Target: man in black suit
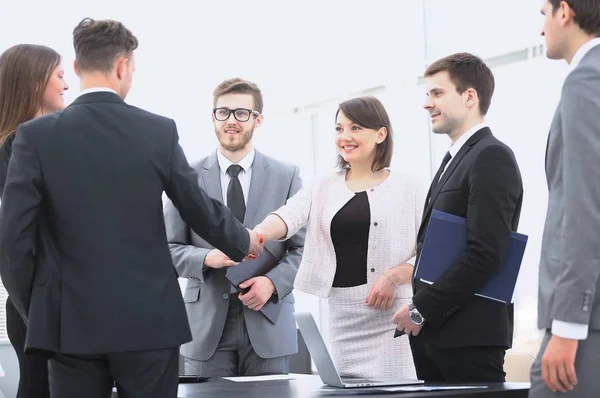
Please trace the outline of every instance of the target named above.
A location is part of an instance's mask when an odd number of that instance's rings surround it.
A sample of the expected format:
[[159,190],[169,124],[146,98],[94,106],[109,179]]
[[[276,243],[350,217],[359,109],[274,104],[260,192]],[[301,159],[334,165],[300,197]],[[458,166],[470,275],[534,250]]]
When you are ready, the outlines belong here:
[[512,345],[513,306],[474,296],[501,267],[508,249],[511,231],[517,230],[523,194],[520,172],[511,149],[495,138],[484,122],[494,90],[494,76],[482,60],[468,53],[458,53],[439,60],[429,66],[424,75],[428,84],[425,108],[430,114],[434,134],[447,134],[453,143],[432,182],[425,204],[423,220],[417,239],[417,257],[420,254],[432,209],[447,212],[467,219],[467,246],[463,255],[432,286],[417,280],[413,280],[414,296],[411,303],[402,307],[393,317],[398,330],[404,330],[409,336],[418,378],[428,381],[443,382],[501,382],[505,380],[503,368],[505,352]]
[[201,236],[235,261],[260,253],[262,246],[257,235],[248,231],[225,206],[209,197],[197,184],[197,174],[189,165],[180,146],[174,121],[128,105],[123,100],[130,89],[135,65],[134,51],[138,44],[136,37],[118,21],[83,19],[74,31],[75,68],[81,79],[82,94],[66,109],[21,125],[17,131],[0,213],[0,270],[3,282],[22,316],[29,322],[26,350],[38,350],[48,353],[51,395],[58,397],[109,397],[115,380],[120,397],[177,397],[179,346],[192,338],[182,297],[168,247],[162,210],[162,193],[166,192],[188,225]]

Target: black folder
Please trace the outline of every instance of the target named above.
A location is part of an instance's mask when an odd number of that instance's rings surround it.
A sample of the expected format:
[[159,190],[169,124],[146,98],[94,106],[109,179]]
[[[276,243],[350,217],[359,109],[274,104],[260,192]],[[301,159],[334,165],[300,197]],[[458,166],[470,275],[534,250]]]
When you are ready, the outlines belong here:
[[[261,254],[255,260],[245,260],[237,265],[229,268],[226,273],[227,278],[236,288],[240,293],[245,293],[250,289],[242,289],[238,286],[245,281],[254,277],[263,276],[276,266],[280,262],[277,258],[265,248]],[[274,295],[259,311],[270,320],[274,325],[279,317],[281,307],[281,301]]]

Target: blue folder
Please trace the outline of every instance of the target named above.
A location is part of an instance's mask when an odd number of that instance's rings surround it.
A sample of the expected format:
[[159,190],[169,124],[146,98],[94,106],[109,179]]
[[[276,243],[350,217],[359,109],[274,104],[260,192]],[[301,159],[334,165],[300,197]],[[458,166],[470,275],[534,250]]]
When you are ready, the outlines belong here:
[[[415,277],[426,283],[433,284],[465,252],[467,239],[466,226],[467,219],[433,209],[425,237],[420,258],[416,268]],[[527,236],[516,232],[512,232],[508,252],[500,271],[493,276],[477,295],[486,298],[505,303],[511,303],[516,283],[528,238]]]

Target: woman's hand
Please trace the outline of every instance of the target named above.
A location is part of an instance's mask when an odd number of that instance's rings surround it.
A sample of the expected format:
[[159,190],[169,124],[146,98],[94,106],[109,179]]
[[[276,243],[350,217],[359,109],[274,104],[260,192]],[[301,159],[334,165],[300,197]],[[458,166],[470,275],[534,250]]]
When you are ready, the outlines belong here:
[[409,282],[413,271],[413,265],[406,263],[388,270],[374,283],[366,300],[367,305],[379,309],[387,309],[392,306],[398,286]]
[[379,309],[386,309],[390,308],[392,304],[396,294],[397,286],[392,283],[388,276],[384,273],[373,285],[367,298],[366,302],[369,307],[373,307]]

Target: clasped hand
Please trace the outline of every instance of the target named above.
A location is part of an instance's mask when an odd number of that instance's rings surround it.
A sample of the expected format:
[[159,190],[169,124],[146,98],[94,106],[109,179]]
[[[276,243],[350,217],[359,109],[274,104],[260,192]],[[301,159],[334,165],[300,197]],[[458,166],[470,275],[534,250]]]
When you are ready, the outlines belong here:
[[242,289],[250,289],[244,293],[240,293],[238,297],[242,304],[255,311],[259,311],[267,302],[271,298],[275,291],[274,283],[266,276],[258,276],[245,281],[238,286]]
[[248,229],[250,237],[250,245],[247,258],[250,259],[254,259],[261,254],[264,246],[264,240],[263,235],[253,230]]

